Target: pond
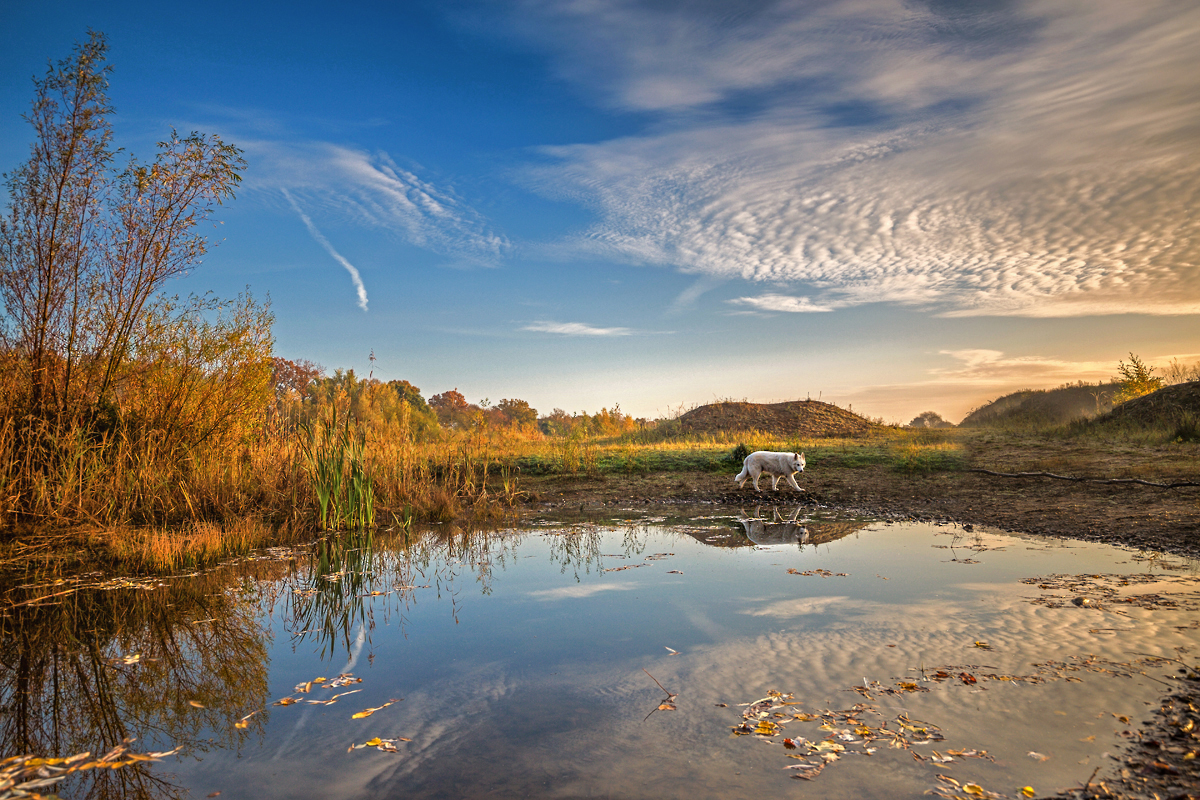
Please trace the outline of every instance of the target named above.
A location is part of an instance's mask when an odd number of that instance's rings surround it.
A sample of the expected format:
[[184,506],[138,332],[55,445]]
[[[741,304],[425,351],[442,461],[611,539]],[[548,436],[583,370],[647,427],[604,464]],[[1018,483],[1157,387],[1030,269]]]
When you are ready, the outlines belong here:
[[364,798],[368,797],[727,798],[784,794],[806,798],[917,798],[932,790],[1017,796],[1023,786],[1044,794],[1085,782],[1097,767],[1115,767],[1123,743],[1167,691],[1179,657],[1195,645],[1200,619],[1196,564],[1156,554],[952,526],[887,523],[804,509],[764,508],[737,513],[713,507],[664,513],[631,508],[573,520],[531,518],[510,529],[482,532],[447,527],[338,536],[267,552],[199,574],[161,579],[117,579],[95,574],[28,591],[49,598],[3,615],[1,752],[64,756],[85,750],[98,755],[131,736],[133,751],[171,751],[159,761],[76,773],[52,789],[65,797]]

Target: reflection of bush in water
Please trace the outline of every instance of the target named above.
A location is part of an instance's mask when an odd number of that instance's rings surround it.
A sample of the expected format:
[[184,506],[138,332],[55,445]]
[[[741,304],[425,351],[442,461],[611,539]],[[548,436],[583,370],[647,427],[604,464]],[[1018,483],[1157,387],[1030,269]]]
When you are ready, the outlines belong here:
[[[813,520],[799,521],[802,506],[785,519],[773,508],[769,516],[765,516],[757,509],[753,517],[742,515],[739,519],[746,537],[751,543],[759,545],[788,544],[819,544],[835,541],[863,529],[870,524],[870,520]],[[744,546],[747,542],[741,541],[733,544]]]
[[[251,732],[233,727],[242,715],[267,703],[267,650],[264,632],[259,625],[256,593],[239,594],[231,589],[228,571],[188,579],[171,581],[155,589],[81,589],[46,603],[11,608],[0,620],[0,696],[5,700],[0,720],[0,754],[32,753],[60,757],[82,752],[104,753],[127,737],[137,737],[141,749],[155,749],[155,742],[182,746],[184,755],[203,753],[213,746],[202,735],[216,734],[219,746],[238,747]],[[58,785],[54,790],[72,796],[149,798],[183,796],[183,791],[140,764],[113,770],[91,770]],[[243,574],[260,576],[268,569],[278,578],[283,565],[262,562],[245,566]],[[27,600],[62,589],[61,585],[27,590]],[[266,714],[256,716],[251,724],[261,735]],[[122,656],[141,656],[133,663],[123,663]]]

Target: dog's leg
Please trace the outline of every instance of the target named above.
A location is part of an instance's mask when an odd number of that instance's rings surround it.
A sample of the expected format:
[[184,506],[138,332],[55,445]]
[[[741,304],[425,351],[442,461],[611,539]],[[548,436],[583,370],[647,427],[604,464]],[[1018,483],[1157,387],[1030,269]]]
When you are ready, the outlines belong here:
[[772,478],[773,485],[772,486],[773,491],[778,491],[778,483],[781,476],[773,473]]
[[759,479],[761,475],[761,469],[756,469],[752,467],[750,470],[753,481],[755,492],[759,491]]
[[794,488],[798,491],[803,491],[796,481],[795,478],[795,473],[787,474],[787,479],[790,484]]

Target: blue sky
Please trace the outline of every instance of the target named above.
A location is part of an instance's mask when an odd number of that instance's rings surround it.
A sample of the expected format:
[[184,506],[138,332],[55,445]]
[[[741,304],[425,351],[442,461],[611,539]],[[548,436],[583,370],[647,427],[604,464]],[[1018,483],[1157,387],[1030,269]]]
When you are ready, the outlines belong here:
[[170,291],[271,296],[278,355],[366,373],[374,351],[376,377],[409,379],[428,396],[457,386],[471,401],[523,398],[542,412],[612,407],[648,417],[724,397],[766,402],[817,396],[890,421],[933,409],[956,421],[975,405],[1014,389],[1109,377],[1131,350],[1153,363],[1200,361],[1200,9],[1194,2],[1035,0],[847,0],[775,2],[467,1],[320,4],[211,2],[202,7],[154,3],[0,0],[0,171],[26,158],[31,80],[94,27],[109,36],[116,143],[146,159],[171,127],[215,133],[245,149],[249,166],[236,200],[219,211],[218,246]]

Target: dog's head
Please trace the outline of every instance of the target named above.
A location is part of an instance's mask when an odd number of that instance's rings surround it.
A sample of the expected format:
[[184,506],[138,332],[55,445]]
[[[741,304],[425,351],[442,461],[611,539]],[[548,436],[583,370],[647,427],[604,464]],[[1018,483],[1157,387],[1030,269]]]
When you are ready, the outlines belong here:
[[793,453],[793,459],[792,461],[793,471],[798,472],[803,472],[806,465],[805,457],[803,453]]

